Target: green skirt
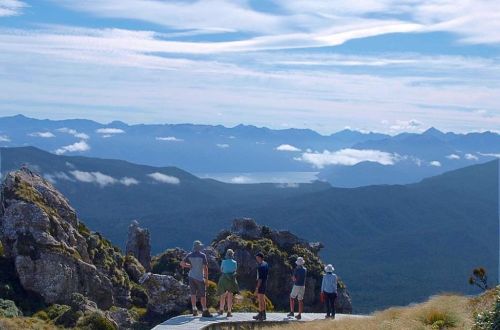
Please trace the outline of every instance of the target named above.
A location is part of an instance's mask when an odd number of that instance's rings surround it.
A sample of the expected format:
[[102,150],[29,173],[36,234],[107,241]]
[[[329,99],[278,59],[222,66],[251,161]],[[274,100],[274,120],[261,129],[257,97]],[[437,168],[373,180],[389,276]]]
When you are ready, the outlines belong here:
[[232,273],[233,274],[227,274],[225,273],[220,276],[217,289],[217,295],[221,295],[227,292],[235,293],[239,293],[239,288],[238,283],[236,279],[236,274]]

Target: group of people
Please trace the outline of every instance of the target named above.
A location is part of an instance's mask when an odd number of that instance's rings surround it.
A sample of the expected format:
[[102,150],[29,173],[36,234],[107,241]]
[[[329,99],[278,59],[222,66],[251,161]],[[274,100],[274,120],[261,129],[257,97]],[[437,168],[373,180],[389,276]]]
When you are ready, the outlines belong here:
[[[213,317],[207,306],[206,289],[208,282],[208,261],[206,256],[203,252],[203,244],[196,240],[193,244],[193,250],[181,261],[181,267],[189,269],[188,275],[192,309],[193,316],[198,316],[197,301],[200,301],[202,308],[202,317]],[[223,315],[227,309],[226,317],[231,317],[234,298],[235,294],[239,292],[237,277],[238,264],[234,257],[234,250],[228,249],[220,267],[222,273],[218,281],[217,294],[220,297],[218,315]],[[303,302],[306,290],[307,267],[306,269],[304,257],[297,257],[296,266],[292,275],[293,286],[290,295],[290,312],[287,317],[294,317],[300,321],[304,307]],[[255,292],[257,298],[259,313],[252,318],[261,321],[266,320],[266,294],[269,271],[269,266],[263,253],[259,252],[254,256],[258,265]],[[337,276],[334,272],[334,267],[330,264],[324,268],[325,272],[323,276],[320,296],[326,307],[326,318],[335,318],[335,301],[337,297]],[[298,300],[298,314],[295,316],[295,304]]]

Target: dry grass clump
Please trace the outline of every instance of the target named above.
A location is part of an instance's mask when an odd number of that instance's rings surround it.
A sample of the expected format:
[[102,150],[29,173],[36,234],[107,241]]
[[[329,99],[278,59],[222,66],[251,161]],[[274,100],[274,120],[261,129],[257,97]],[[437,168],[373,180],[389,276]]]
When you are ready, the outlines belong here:
[[425,303],[403,307],[391,308],[384,311],[374,313],[370,317],[364,318],[339,319],[334,321],[330,320],[290,324],[276,327],[276,329],[299,330],[308,330],[312,329],[323,330],[339,329],[346,330],[398,330],[405,329],[409,330],[460,329],[471,329],[473,324],[470,299],[462,296],[452,295],[435,296]]
[[21,329],[26,330],[53,330],[60,329],[55,326],[49,324],[44,321],[37,318],[21,317],[14,318],[0,318],[0,329],[5,330],[17,330]]

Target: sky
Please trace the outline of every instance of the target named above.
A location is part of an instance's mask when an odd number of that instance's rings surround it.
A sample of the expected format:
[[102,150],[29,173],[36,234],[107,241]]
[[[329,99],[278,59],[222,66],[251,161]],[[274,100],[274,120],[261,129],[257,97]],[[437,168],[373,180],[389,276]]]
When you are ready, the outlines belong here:
[[347,128],[396,134],[403,131],[418,132],[433,126],[445,131],[466,132],[500,130],[500,0],[224,0],[0,0],[0,116],[23,114],[30,117],[55,119],[86,118],[104,122],[120,120],[130,123],[194,123],[233,126],[243,123],[274,128],[309,128],[325,134]]

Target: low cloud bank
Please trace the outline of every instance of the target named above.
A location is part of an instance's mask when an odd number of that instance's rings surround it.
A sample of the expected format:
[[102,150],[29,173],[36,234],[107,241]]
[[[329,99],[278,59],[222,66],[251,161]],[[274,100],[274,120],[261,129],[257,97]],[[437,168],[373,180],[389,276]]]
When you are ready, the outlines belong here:
[[362,162],[375,162],[384,165],[393,165],[400,159],[399,155],[381,151],[367,149],[363,150],[347,148],[332,152],[327,150],[320,152],[305,152],[299,157],[295,158],[296,160],[308,163],[320,169],[330,165],[335,165],[352,166]]
[[171,184],[176,185],[180,184],[180,180],[176,177],[167,175],[159,172],[155,172],[147,175],[149,176],[149,177],[158,182],[161,183]]

